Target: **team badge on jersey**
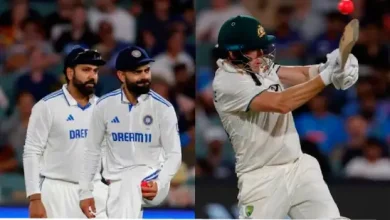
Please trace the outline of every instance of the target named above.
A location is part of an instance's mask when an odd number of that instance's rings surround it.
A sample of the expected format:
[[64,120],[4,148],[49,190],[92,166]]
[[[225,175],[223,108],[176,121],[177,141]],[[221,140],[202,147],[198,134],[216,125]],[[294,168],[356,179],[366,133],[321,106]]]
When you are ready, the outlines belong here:
[[149,126],[150,125],[153,123],[153,119],[152,116],[148,115],[146,115],[143,119],[144,124]]
[[247,205],[249,206],[245,206],[245,213],[246,217],[250,217],[252,214],[254,210],[254,206],[252,205]]

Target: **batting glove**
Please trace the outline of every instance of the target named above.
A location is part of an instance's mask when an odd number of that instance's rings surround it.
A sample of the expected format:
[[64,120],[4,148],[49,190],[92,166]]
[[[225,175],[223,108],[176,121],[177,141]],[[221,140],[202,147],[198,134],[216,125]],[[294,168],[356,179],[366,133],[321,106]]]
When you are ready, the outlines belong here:
[[339,49],[337,49],[333,50],[330,54],[329,52],[326,56],[327,58],[327,62],[325,64],[321,64],[319,68],[319,72],[321,72],[327,68],[328,68],[328,66],[336,60],[339,59],[340,55]]
[[341,71],[341,67],[339,62],[337,62],[336,70],[338,70],[332,74],[331,79],[332,82],[334,86],[337,90],[346,90],[352,86],[357,82],[359,75],[359,66],[357,58],[354,55],[350,54],[346,63],[343,71]]
[[320,64],[319,69],[319,75],[326,86],[332,83],[332,77],[335,71],[336,73],[337,69],[337,57],[333,56],[329,56],[327,62],[324,64]]

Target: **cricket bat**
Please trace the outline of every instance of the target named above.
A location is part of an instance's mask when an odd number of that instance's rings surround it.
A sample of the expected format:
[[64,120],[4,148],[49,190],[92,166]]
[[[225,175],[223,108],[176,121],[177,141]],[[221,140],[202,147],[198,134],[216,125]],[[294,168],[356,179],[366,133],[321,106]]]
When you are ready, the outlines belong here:
[[359,21],[356,19],[354,19],[348,23],[345,28],[343,34],[339,44],[340,58],[342,60],[338,61],[341,63],[342,70],[344,67],[350,54],[353,47],[357,41],[359,36]]

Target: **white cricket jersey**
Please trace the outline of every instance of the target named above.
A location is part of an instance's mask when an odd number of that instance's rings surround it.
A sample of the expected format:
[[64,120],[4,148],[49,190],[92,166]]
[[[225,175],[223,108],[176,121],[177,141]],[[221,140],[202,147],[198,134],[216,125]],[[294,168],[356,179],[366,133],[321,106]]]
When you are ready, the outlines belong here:
[[177,171],[181,163],[181,146],[178,127],[178,122],[174,107],[165,99],[153,91],[138,97],[137,104],[132,105],[126,97],[122,89],[118,89],[101,97],[97,102],[96,107],[93,112],[93,117],[88,138],[88,145],[85,161],[85,166],[82,171],[80,185],[82,190],[80,198],[88,198],[93,187],[90,183],[97,165],[103,138],[107,139],[107,148],[105,154],[105,160],[103,172],[103,177],[110,180],[120,180],[121,171],[140,166],[145,166],[157,169],[161,169],[157,180],[162,184],[168,184]]
[[237,71],[233,66],[221,60],[218,61],[219,68],[216,73],[213,83],[214,97],[214,104],[222,122],[223,126],[228,134],[236,155],[236,171],[238,176],[243,173],[249,172],[267,165],[276,165],[288,163],[295,160],[302,154],[300,144],[299,137],[294,124],[293,117],[291,112],[286,114],[262,112],[253,112],[248,109],[252,99],[264,91],[273,92],[279,92],[284,89],[277,74],[279,66],[274,64],[268,75],[264,77],[255,74],[261,83],[260,87],[256,85],[253,79],[249,74]]
[[[40,192],[40,182],[42,177],[75,183],[79,182],[81,164],[83,160],[83,154],[85,150],[87,136],[93,109],[98,98],[96,96],[92,96],[89,103],[84,107],[80,106],[67,90],[67,85],[63,85],[61,89],[46,96],[34,105],[29,121],[24,149],[23,159],[27,196]],[[95,172],[95,178],[99,178],[100,174]]]

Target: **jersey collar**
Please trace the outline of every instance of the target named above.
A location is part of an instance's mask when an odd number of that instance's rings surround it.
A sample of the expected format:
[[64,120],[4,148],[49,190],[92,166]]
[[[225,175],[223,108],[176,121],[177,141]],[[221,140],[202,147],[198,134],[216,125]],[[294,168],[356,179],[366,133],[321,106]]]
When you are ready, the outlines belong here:
[[69,106],[79,106],[81,108],[87,108],[87,106],[91,106],[90,105],[95,103],[96,99],[94,94],[91,95],[89,101],[89,105],[88,103],[86,107],[81,107],[77,102],[72,96],[69,92],[67,88],[67,84],[65,84],[62,86],[62,90],[65,98]]
[[[122,87],[121,92],[121,99],[122,103],[127,104],[131,104],[132,106],[132,104],[127,98],[123,89]],[[138,103],[143,103],[141,102],[146,101],[149,96],[149,92],[148,94],[144,94],[140,95],[137,99]]]
[[227,72],[232,73],[237,73],[244,74],[246,71],[245,70],[234,67],[234,66],[225,60],[223,59],[218,59],[217,62],[218,67],[222,69]]

